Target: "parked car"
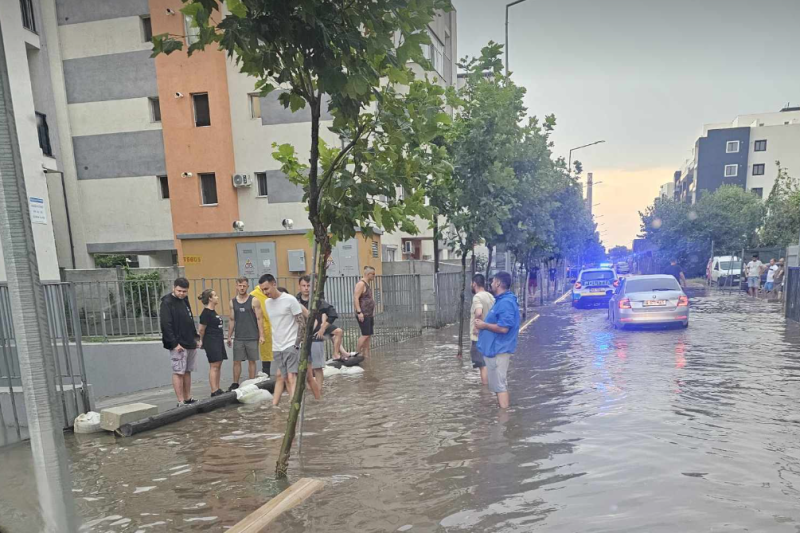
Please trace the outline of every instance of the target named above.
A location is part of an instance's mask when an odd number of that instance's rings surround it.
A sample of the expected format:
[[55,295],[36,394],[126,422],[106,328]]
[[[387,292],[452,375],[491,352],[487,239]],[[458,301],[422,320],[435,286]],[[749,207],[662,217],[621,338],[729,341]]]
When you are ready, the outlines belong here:
[[592,268],[582,270],[578,276],[572,290],[572,306],[578,308],[593,304],[605,304],[611,297],[619,282],[616,272],[611,268]]
[[628,274],[630,273],[630,269],[628,263],[625,261],[621,261],[616,264],[616,271],[618,275]]
[[740,258],[736,256],[717,256],[712,258],[711,265],[710,276],[712,284],[716,283],[720,286],[735,286],[739,284],[742,270],[742,262]]
[[608,309],[608,317],[614,328],[624,328],[629,325],[658,324],[679,324],[685,328],[689,325],[689,299],[675,278],[670,275],[643,275],[627,277],[621,280],[617,289],[609,302]]

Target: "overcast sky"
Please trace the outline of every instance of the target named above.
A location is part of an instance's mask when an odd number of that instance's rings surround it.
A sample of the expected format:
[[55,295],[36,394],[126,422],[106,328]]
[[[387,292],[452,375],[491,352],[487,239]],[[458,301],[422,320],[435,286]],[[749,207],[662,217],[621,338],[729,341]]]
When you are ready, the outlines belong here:
[[[704,123],[731,121],[736,115],[778,110],[788,102],[800,106],[800,0],[529,0],[510,9],[510,66],[515,82],[526,87],[529,113],[540,117],[553,112],[557,119],[554,154],[566,157],[570,148],[604,138],[606,143],[572,153],[601,184],[593,191],[604,243],[609,247],[619,244],[629,245],[639,230],[638,210],[643,210],[689,155]],[[476,55],[489,40],[504,43],[505,0],[452,0],[458,13],[458,56]]]

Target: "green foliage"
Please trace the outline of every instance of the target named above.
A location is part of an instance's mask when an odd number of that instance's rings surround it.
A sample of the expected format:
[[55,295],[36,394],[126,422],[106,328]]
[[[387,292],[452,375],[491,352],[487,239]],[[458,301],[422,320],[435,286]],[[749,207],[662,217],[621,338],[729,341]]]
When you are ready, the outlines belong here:
[[122,255],[98,255],[93,256],[95,263],[96,268],[114,268],[118,266],[123,267],[127,267],[127,260],[126,256]]
[[627,257],[631,252],[626,246],[619,245],[610,249],[608,253],[609,256],[612,261],[620,261]]
[[129,312],[129,316],[140,317],[156,317],[160,303],[160,299],[164,290],[164,285],[158,272],[154,271],[148,272],[135,272],[126,266],[125,269],[124,294],[125,305]]
[[785,168],[781,168],[780,161],[775,161],[778,168],[778,175],[772,190],[766,202],[766,214],[763,226],[759,234],[761,246],[784,246],[796,244],[800,233],[800,180],[790,176]]

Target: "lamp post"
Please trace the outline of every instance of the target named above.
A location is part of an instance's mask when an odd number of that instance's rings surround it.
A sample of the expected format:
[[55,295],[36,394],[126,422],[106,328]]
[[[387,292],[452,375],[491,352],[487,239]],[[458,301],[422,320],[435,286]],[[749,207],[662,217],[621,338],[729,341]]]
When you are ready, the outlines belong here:
[[605,142],[605,140],[599,140],[594,142],[580,146],[570,149],[569,153],[568,164],[568,175],[571,176],[571,168],[572,152],[581,149],[595,145]]
[[506,3],[505,14],[505,77],[508,78],[509,74],[509,40],[508,36],[509,22],[509,8],[515,5],[522,3],[527,0],[516,0],[507,4]]

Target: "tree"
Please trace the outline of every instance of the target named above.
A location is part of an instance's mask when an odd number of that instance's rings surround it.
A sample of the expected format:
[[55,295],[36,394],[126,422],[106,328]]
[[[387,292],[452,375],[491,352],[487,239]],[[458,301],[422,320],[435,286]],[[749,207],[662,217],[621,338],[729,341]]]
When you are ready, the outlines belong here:
[[775,183],[765,205],[766,213],[763,226],[760,231],[760,243],[764,246],[784,246],[797,243],[800,232],[800,180],[789,175],[787,169],[781,167],[777,160],[778,174]]
[[625,246],[619,245],[611,248],[608,253],[612,261],[620,261],[626,258],[630,254],[630,250]]
[[[431,42],[425,30],[437,10],[451,10],[450,0],[372,0],[368,2],[329,0],[226,0],[229,14],[216,23],[211,16],[220,18],[220,0],[185,0],[183,11],[199,29],[199,40],[188,48],[189,55],[210,45],[219,47],[235,60],[241,72],[257,79],[255,86],[262,96],[281,88],[280,103],[294,111],[309,107],[311,149],[305,164],[291,145],[276,146],[275,156],[289,180],[303,187],[317,255],[315,284],[300,363],[297,384],[276,469],[277,478],[285,478],[306,379],[313,322],[325,284],[325,260],[334,242],[355,236],[357,226],[364,235],[370,235],[376,227],[391,231],[400,228],[410,233],[416,233],[415,216],[429,218],[432,214],[424,202],[424,187],[430,177],[450,170],[445,151],[431,142],[450,117],[442,109],[443,89],[426,81],[414,80],[410,60],[429,67],[420,46]],[[320,137],[320,119],[325,99],[334,118],[331,130],[342,139],[342,147],[329,147]],[[183,40],[165,34],[153,37],[154,55],[182,50]],[[395,84],[408,84],[407,91],[398,89]]]

